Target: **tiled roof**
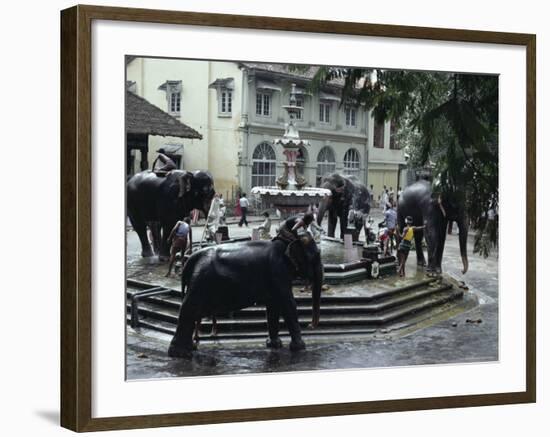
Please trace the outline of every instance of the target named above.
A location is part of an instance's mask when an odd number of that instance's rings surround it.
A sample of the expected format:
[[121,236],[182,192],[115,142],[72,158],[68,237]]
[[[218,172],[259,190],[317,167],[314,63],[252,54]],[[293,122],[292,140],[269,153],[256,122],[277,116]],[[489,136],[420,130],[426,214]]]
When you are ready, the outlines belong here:
[[142,134],[202,139],[202,135],[192,128],[186,125],[141,97],[129,91],[126,91],[126,125],[127,133],[136,134]]
[[233,88],[234,84],[234,78],[230,77],[228,78],[221,78],[217,79],[212,83],[209,86],[209,88],[218,88],[216,87],[225,88]]
[[[294,69],[292,64],[257,63],[247,62],[241,62],[241,65],[248,69],[258,70],[293,77],[310,80],[315,76],[320,67],[318,66],[299,66]],[[343,86],[344,84],[344,80],[339,78],[329,81],[328,85]]]

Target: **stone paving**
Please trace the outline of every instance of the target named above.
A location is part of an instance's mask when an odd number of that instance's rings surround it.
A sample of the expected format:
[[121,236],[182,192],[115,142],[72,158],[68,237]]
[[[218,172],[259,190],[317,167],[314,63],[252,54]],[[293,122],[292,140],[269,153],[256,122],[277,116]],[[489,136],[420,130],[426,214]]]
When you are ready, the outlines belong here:
[[[201,344],[190,361],[169,358],[166,354],[169,338],[165,335],[152,332],[138,332],[128,327],[127,346],[127,378],[132,379],[142,379],[164,377],[231,374],[399,366],[452,363],[484,362],[498,360],[498,259],[494,254],[485,259],[471,253],[473,242],[470,237],[469,248],[470,269],[466,275],[462,275],[457,232],[447,238],[443,263],[445,274],[457,280],[463,280],[469,288],[469,297],[477,299],[481,303],[471,310],[437,320],[432,320],[422,329],[417,329],[407,335],[396,336],[382,332],[366,337],[308,339],[306,352],[290,353],[287,347],[274,351],[265,348],[262,342],[254,341],[235,344],[221,343]],[[165,278],[166,264],[160,264],[154,259],[143,260],[139,255],[139,243],[133,231],[128,231],[128,275],[149,282],[179,289],[179,277]],[[407,265],[407,279],[392,278],[377,284],[373,281],[333,286],[326,294],[335,294],[339,295],[360,293],[368,286],[388,287],[404,281],[425,277],[423,271],[417,269],[415,255],[411,252]],[[250,235],[251,228],[262,222],[260,218],[250,217],[250,227],[240,228],[229,219],[230,234],[232,238]],[[381,221],[381,211],[374,209],[375,224]],[[202,228],[194,227],[195,240],[199,239]]]

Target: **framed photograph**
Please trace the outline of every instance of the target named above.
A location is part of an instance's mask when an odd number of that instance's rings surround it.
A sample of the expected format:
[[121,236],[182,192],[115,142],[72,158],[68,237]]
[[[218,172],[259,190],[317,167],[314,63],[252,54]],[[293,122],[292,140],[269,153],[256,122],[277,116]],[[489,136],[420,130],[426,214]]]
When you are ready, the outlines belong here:
[[535,163],[535,35],[480,31],[88,6],[76,6],[61,12],[61,425],[75,432],[401,411],[536,402]]

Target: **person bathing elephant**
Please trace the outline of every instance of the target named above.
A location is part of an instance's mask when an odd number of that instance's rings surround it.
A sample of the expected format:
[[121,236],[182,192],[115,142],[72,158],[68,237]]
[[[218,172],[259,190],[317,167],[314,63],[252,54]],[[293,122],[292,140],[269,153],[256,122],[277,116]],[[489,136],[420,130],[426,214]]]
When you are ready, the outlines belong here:
[[[143,257],[149,257],[158,252],[161,260],[168,260],[170,247],[168,240],[169,235],[178,220],[190,215],[193,209],[202,210],[206,218],[215,193],[213,179],[209,172],[203,171],[190,172],[183,170],[172,170],[163,177],[159,177],[152,170],[146,170],[132,176],[127,182],[127,214],[134,229],[138,235],[141,243]],[[147,226],[152,230],[154,252],[147,236]]]
[[317,217],[317,223],[320,225],[326,212],[328,211],[328,237],[334,237],[337,222],[340,221],[340,238],[343,239],[349,224],[354,224],[353,240],[357,241],[361,232],[366,222],[371,207],[370,202],[371,196],[366,186],[358,181],[357,177],[351,176],[345,176],[335,173],[326,177],[320,187],[331,190],[331,195],[323,200],[319,206],[319,211]]
[[418,265],[426,265],[425,259],[422,247],[422,240],[425,235],[428,255],[427,272],[439,274],[442,270],[441,266],[448,223],[453,221],[457,223],[459,231],[459,244],[463,267],[462,274],[466,273],[468,269],[467,244],[468,228],[468,219],[464,204],[458,193],[446,192],[437,195],[433,193],[431,183],[422,179],[405,188],[399,198],[397,212],[398,228],[403,231],[405,224],[405,218],[408,216],[412,217],[412,226],[421,226],[425,224],[425,228],[414,233],[415,245]]
[[284,235],[280,234],[271,241],[259,240],[228,244],[204,248],[194,253],[188,260],[182,272],[182,290],[185,294],[180,310],[176,332],[169,347],[168,354],[173,357],[191,358],[192,354],[195,323],[203,317],[228,313],[260,303],[266,305],[268,332],[267,347],[276,349],[283,347],[279,336],[279,316],[283,317],[291,338],[290,346],[291,352],[304,349],[305,345],[302,339],[296,304],[292,291],[292,282],[294,278],[301,277],[312,282],[312,327],[316,328],[319,322],[321,288],[323,272],[319,249],[311,236],[305,233],[295,237],[290,233]]

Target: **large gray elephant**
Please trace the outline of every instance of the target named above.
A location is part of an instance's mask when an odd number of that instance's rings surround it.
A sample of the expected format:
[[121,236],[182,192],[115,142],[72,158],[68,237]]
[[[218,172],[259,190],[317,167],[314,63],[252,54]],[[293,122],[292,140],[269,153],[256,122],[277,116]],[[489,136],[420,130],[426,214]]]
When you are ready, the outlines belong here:
[[413,226],[425,225],[425,230],[415,231],[415,243],[418,265],[426,265],[422,245],[422,240],[425,235],[427,245],[428,259],[427,271],[431,273],[441,273],[441,266],[448,224],[453,221],[457,223],[459,231],[459,242],[463,268],[462,273],[466,273],[468,269],[467,244],[468,226],[468,219],[464,203],[460,198],[460,193],[444,193],[437,196],[433,194],[431,182],[421,180],[405,188],[399,198],[397,212],[399,229],[403,229],[405,224],[405,217],[409,216],[413,217]]
[[326,212],[328,211],[328,230],[327,235],[334,238],[336,225],[339,220],[340,223],[340,238],[342,238],[347,231],[349,224],[353,224],[354,228],[352,235],[355,241],[359,238],[359,234],[363,228],[371,208],[369,191],[365,185],[359,182],[357,178],[353,176],[346,176],[335,173],[324,178],[321,187],[325,188],[330,190],[332,195],[324,199],[320,205],[317,220],[318,224],[320,225]]
[[298,276],[308,280],[312,285],[312,327],[316,327],[319,321],[321,288],[323,273],[319,249],[311,236],[306,234],[293,241],[276,238],[272,241],[261,240],[226,244],[202,249],[194,253],[185,264],[182,274],[182,290],[186,293],[180,309],[177,329],[169,348],[168,354],[173,357],[191,358],[193,346],[192,338],[195,325],[202,317],[223,314],[241,309],[257,303],[266,304],[268,332],[267,346],[271,348],[281,348],[282,343],[279,337],[279,317],[283,317],[291,337],[290,348],[293,351],[304,349],[305,345],[302,339],[295,299],[292,292],[292,280]]
[[183,170],[174,170],[162,177],[149,170],[145,170],[132,176],[127,182],[127,214],[134,229],[138,235],[142,246],[142,256],[146,257],[153,256],[154,252],[147,236],[147,227],[149,227],[153,235],[154,249],[159,252],[161,259],[167,259],[169,255],[169,244],[167,240],[170,233],[176,222],[189,215],[193,209],[199,209],[206,216],[215,193],[213,179],[209,172],[201,171],[190,172]]

